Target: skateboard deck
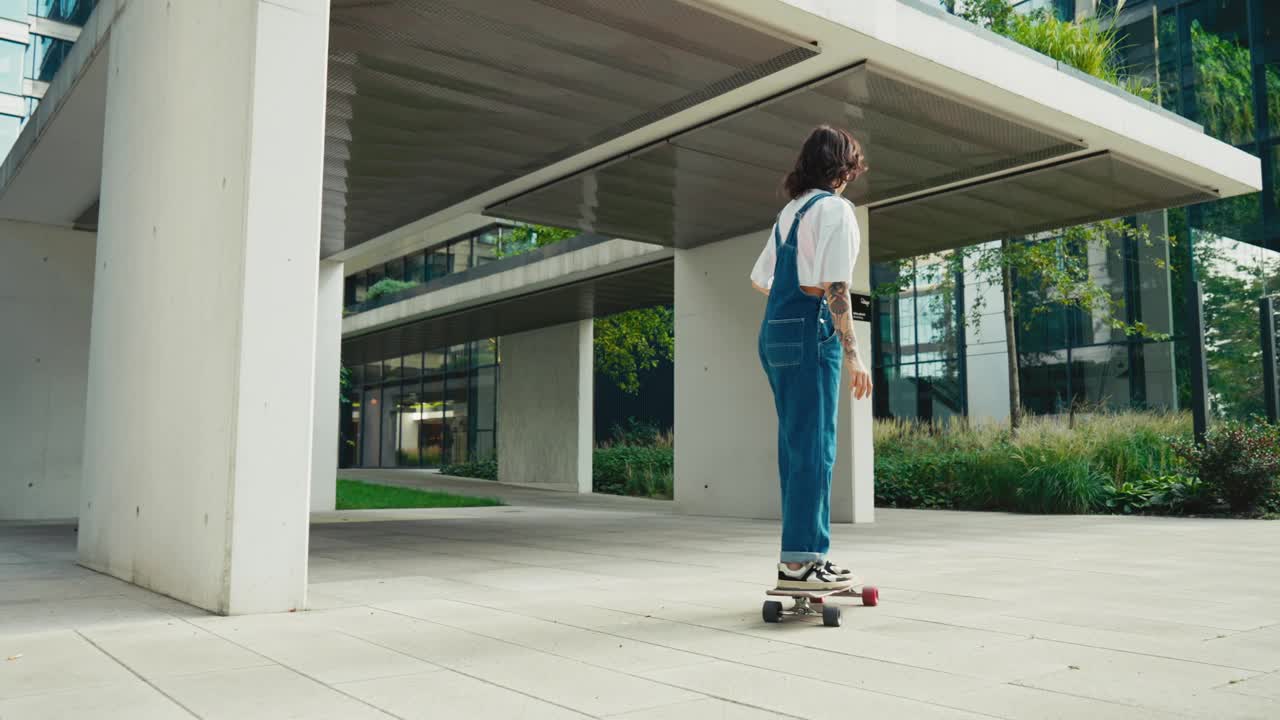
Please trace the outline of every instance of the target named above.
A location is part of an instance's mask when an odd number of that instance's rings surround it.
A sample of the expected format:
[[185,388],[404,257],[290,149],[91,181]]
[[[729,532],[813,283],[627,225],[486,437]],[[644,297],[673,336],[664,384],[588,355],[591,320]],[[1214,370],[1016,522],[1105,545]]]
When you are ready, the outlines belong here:
[[803,616],[822,616],[823,622],[826,626],[839,627],[842,623],[842,613],[839,606],[832,604],[825,604],[826,598],[841,597],[857,597],[861,599],[863,606],[872,607],[878,605],[878,587],[864,584],[858,577],[854,584],[843,588],[808,590],[775,587],[766,591],[766,595],[776,597],[790,597],[796,601],[791,609],[784,609],[782,602],[774,600],[766,600],[762,608],[763,619],[768,623],[777,623],[782,621],[784,615]]

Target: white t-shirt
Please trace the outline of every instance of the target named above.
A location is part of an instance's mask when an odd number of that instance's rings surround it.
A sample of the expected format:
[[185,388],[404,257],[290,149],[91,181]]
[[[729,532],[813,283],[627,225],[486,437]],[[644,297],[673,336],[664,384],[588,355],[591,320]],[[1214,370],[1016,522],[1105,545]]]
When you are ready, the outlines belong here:
[[[851,282],[853,268],[861,242],[860,233],[852,203],[838,195],[818,200],[804,215],[797,230],[797,270],[799,285],[819,287],[824,283],[839,282]],[[776,257],[772,227],[763,250],[751,272],[751,279],[756,285],[768,289],[772,286]],[[811,190],[787,204],[778,219],[780,242],[786,242],[795,214],[817,190]]]

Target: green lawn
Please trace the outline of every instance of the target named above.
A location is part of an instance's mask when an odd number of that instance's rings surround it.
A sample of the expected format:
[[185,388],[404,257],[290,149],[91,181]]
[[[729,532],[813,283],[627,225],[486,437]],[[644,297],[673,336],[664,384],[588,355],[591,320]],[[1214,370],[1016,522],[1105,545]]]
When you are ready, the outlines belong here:
[[336,509],[341,510],[406,508],[448,508],[490,506],[496,506],[504,504],[500,500],[493,498],[460,496],[447,493],[381,485],[345,479],[338,479]]

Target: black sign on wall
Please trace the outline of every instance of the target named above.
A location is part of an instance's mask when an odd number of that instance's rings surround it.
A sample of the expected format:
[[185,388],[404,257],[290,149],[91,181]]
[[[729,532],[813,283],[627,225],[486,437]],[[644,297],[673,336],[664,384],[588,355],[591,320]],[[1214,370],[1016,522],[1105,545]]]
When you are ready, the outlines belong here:
[[851,316],[854,321],[870,322],[872,305],[870,296],[856,293],[851,293]]

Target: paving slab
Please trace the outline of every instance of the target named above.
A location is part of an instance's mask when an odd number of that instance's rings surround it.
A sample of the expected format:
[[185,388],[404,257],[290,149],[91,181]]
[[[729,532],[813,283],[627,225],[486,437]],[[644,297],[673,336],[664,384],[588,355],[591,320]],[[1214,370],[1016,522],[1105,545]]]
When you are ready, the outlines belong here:
[[[508,507],[336,513],[313,523],[310,609],[304,612],[223,618],[77,567],[74,527],[0,524],[0,718],[388,718],[392,717],[701,719],[750,720],[769,717],[1035,718],[1133,719],[1280,718],[1280,552],[1280,522],[1016,515],[880,510],[876,525],[834,527],[834,555],[882,587],[879,608],[849,603],[840,630],[801,620],[767,625],[759,617],[777,546],[776,522],[681,516],[665,503],[571,499],[541,490],[510,491]],[[446,481],[438,489],[487,489],[474,483]],[[425,473],[407,483],[437,488]]]

